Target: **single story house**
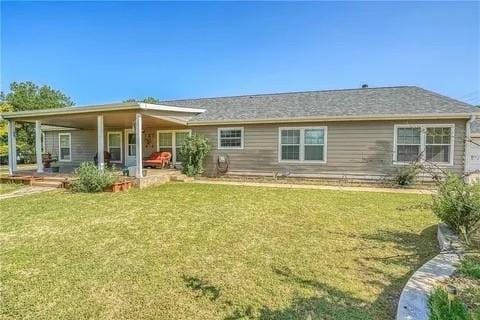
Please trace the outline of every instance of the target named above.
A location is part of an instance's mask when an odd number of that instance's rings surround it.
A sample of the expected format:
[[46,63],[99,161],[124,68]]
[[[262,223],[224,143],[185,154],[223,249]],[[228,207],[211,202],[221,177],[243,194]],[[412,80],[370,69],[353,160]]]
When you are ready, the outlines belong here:
[[[213,147],[205,164],[207,176],[221,174],[262,176],[287,175],[291,177],[345,179],[381,179],[392,176],[398,168],[417,160],[460,174],[469,170],[470,126],[479,111],[470,105],[415,86],[401,86],[254,95],[163,101],[159,104],[125,103],[6,113],[1,116],[9,122],[10,175],[16,172],[15,124],[22,122],[36,123],[37,155],[46,152],[56,155],[61,170],[67,170],[93,158],[97,153],[99,166],[104,166],[103,150],[110,152],[113,162],[121,166],[136,166],[136,176],[142,177],[142,159],[155,151],[171,151],[175,165],[182,165],[179,150],[185,137],[193,133],[207,137]],[[38,172],[42,171],[41,156],[37,156]]]

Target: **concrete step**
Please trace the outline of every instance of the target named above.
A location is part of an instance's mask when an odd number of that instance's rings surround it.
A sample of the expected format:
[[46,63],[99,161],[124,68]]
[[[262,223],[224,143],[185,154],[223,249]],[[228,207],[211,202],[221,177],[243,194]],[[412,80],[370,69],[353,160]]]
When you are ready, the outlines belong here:
[[54,181],[42,180],[32,181],[32,186],[46,187],[61,188],[63,187],[63,183],[60,181]]

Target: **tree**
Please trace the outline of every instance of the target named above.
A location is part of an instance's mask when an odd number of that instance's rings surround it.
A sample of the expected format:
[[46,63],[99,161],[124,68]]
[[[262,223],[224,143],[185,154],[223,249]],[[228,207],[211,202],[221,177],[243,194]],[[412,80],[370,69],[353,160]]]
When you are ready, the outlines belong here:
[[161,102],[162,101],[154,97],[149,96],[149,97],[144,98],[143,100],[129,99],[128,99],[123,102],[140,102],[154,104],[160,104]]
[[[0,120],[0,156],[6,156],[8,153],[8,124],[6,120]],[[9,112],[13,111],[13,107],[9,104],[5,102],[0,102],[0,113]]]
[[[25,82],[13,82],[10,86],[10,92],[6,94],[0,92],[0,106],[7,111],[21,111],[60,108],[73,106],[73,102],[70,98],[60,91],[54,89],[47,85],[39,86],[29,81]],[[20,124],[17,128],[17,147],[20,153],[29,154],[33,154],[35,149],[35,137],[34,124]],[[2,122],[0,132],[0,151],[2,156],[6,153],[7,133],[3,131],[5,124]],[[1,112],[5,112],[3,109]]]

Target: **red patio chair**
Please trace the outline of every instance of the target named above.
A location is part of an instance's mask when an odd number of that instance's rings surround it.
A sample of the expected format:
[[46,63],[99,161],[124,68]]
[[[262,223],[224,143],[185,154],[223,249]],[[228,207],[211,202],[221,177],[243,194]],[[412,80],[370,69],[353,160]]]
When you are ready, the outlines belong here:
[[171,153],[169,152],[153,152],[147,159],[143,161],[143,166],[146,167],[156,167],[160,166],[162,168],[169,165],[171,158]]

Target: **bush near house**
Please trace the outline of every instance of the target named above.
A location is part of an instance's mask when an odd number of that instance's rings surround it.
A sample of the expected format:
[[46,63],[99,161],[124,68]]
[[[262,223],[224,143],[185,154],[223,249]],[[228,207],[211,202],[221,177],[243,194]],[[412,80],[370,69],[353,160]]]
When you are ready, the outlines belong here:
[[463,237],[467,245],[471,245],[470,237],[480,226],[480,183],[468,184],[459,176],[452,174],[448,174],[444,180],[439,183],[438,192],[433,198],[433,211],[440,219],[451,227]]
[[413,163],[413,164],[407,166],[399,169],[398,170],[394,178],[395,183],[400,186],[411,186],[415,184],[418,175],[421,171],[421,165],[417,163]]
[[184,143],[182,146],[180,153],[183,160],[183,167],[182,172],[188,176],[195,176],[203,172],[203,163],[205,158],[209,152],[211,147],[208,140],[204,137],[196,134],[193,134],[185,139]]
[[83,162],[75,171],[75,175],[77,179],[73,181],[71,187],[72,191],[77,192],[85,192],[89,193],[96,192],[101,192],[107,187],[111,186],[115,181],[115,177],[109,169],[100,170],[94,163],[90,162]]

